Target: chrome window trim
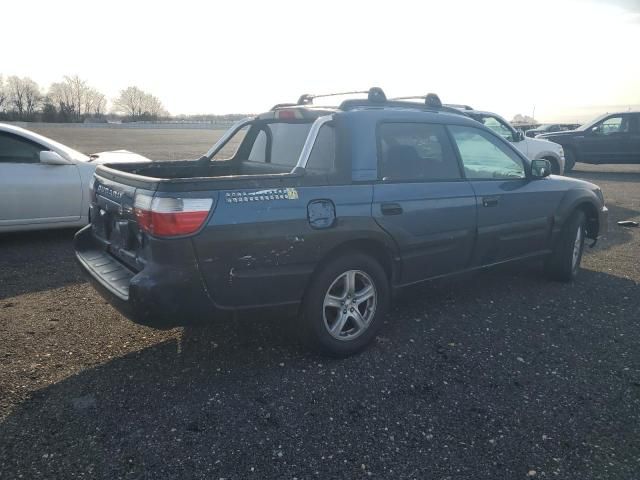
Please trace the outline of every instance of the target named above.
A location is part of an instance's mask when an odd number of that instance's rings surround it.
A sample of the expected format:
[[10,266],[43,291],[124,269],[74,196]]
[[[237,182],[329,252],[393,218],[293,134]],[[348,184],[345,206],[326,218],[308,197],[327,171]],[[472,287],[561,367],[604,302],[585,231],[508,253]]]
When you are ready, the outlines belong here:
[[313,123],[306,140],[297,163],[294,169],[301,168],[306,168],[307,163],[309,159],[310,155],[317,138],[320,128],[325,124],[333,119],[333,114],[329,115],[323,116],[317,118]]

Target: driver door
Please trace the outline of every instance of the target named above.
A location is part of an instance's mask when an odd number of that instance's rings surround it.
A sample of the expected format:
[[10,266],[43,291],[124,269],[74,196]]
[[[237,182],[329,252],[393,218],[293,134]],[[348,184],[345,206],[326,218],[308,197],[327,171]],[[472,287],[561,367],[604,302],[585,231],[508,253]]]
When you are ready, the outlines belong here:
[[631,137],[629,119],[629,115],[614,115],[603,120],[587,131],[583,137],[577,139],[578,157],[584,159],[586,163],[591,163],[595,164],[604,163],[627,163],[631,154]]
[[488,265],[520,257],[542,253],[548,250],[554,213],[563,194],[562,186],[549,181],[533,180],[527,177],[527,167],[524,160],[506,144],[494,135],[481,129],[467,126],[448,126],[463,165],[466,179],[470,182],[476,195],[477,215],[477,239],[473,260],[473,266]]
[[39,160],[40,151],[49,149],[12,133],[0,132],[0,227],[15,225],[42,224],[79,221],[81,216],[82,192],[80,175],[75,164],[61,165],[53,165],[41,164]]

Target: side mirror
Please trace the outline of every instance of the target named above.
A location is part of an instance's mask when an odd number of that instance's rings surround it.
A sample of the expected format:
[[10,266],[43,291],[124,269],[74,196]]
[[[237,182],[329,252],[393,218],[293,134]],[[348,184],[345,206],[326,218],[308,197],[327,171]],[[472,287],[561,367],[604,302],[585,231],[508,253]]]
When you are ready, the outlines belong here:
[[56,152],[52,151],[41,151],[39,155],[39,159],[41,164],[56,165],[67,165],[71,163]]
[[515,139],[516,142],[519,142],[524,140],[525,138],[525,134],[521,129],[517,129],[519,130],[516,130]]
[[543,178],[549,176],[551,173],[551,164],[548,160],[544,159],[537,159],[532,161],[531,168],[532,176],[535,178]]

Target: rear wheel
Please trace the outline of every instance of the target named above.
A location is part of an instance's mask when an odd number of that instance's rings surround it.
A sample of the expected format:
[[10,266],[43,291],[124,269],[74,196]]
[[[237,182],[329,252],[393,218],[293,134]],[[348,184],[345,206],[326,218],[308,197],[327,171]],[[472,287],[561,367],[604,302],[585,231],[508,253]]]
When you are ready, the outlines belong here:
[[305,296],[303,307],[303,320],[305,339],[310,346],[321,353],[332,356],[343,357],[357,353],[370,343],[381,325],[389,303],[389,282],[385,271],[375,259],[361,253],[354,253],[340,256],[330,262],[316,275]]
[[551,278],[562,281],[568,282],[575,279],[579,270],[584,248],[586,229],[586,217],[583,211],[577,209],[568,220],[559,237],[551,255],[547,260],[545,266],[547,273]]

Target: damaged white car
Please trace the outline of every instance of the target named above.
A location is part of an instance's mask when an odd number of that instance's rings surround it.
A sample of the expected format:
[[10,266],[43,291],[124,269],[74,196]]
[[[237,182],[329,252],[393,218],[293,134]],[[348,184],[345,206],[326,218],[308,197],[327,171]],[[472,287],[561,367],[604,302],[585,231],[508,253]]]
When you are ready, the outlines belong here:
[[0,232],[56,228],[77,227],[87,224],[89,220],[90,190],[89,185],[97,164],[106,163],[151,161],[143,156],[124,150],[97,153],[88,156],[36,133],[16,126],[0,123]]

